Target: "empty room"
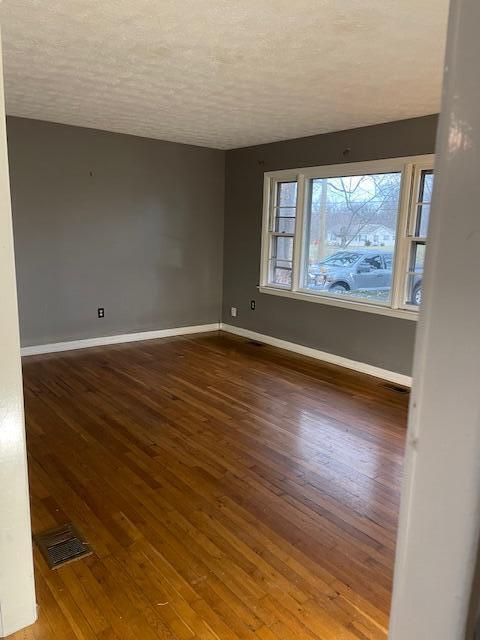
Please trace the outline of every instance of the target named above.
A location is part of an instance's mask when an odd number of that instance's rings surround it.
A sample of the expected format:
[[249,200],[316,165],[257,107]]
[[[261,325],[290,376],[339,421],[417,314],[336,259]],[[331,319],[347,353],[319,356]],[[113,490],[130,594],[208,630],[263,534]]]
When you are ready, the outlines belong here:
[[480,10],[474,2],[349,0],[178,1],[4,0],[0,6],[2,32],[0,266],[2,313],[0,324],[0,636],[20,640],[414,640],[474,638],[480,590],[479,507],[479,299],[478,141],[480,128],[478,71]]

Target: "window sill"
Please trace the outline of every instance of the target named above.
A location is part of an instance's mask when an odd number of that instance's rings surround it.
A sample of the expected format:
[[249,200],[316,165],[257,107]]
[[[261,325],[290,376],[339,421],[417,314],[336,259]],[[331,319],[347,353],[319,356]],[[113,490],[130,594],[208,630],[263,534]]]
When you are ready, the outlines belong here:
[[393,317],[417,321],[418,315],[417,311],[402,309],[392,309],[391,307],[361,302],[357,302],[353,300],[343,300],[331,297],[312,294],[300,291],[293,291],[285,289],[265,286],[258,286],[259,292],[262,293],[322,304],[371,313]]

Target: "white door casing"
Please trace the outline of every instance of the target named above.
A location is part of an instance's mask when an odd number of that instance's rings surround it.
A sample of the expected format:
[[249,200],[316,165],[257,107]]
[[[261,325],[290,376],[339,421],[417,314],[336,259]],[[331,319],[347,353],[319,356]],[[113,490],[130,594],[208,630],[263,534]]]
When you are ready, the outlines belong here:
[[33,571],[31,530],[28,488],[20,350],[15,270],[5,120],[3,85],[3,73],[0,41],[0,282],[1,302],[0,325],[0,636],[5,636],[33,623],[36,618],[36,608]]
[[480,3],[476,0],[452,0],[449,22],[442,109],[437,142],[436,172],[425,269],[424,294],[417,335],[407,442],[407,450],[390,625],[390,640],[464,640],[479,540],[480,522],[480,188],[480,75],[477,68],[480,55]]

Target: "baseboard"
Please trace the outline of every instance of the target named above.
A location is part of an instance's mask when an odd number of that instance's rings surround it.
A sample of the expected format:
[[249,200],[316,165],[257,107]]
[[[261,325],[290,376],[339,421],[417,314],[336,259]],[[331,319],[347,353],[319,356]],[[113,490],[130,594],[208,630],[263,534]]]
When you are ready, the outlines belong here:
[[395,383],[411,387],[411,377],[384,369],[365,363],[356,361],[316,349],[224,323],[213,323],[211,324],[190,326],[135,333],[123,334],[62,342],[22,347],[21,356],[26,356],[73,350],[101,346],[192,334],[221,330],[310,357],[332,364],[340,366]]
[[20,614],[14,621],[10,620],[9,625],[5,625],[0,614],[0,638],[6,638],[13,634],[29,627],[35,623],[38,617],[37,611],[38,607],[34,602],[33,607],[29,606],[27,609],[20,611]]
[[21,355],[26,356],[73,350],[108,345],[176,336],[214,331],[219,330],[220,323],[171,328],[144,332],[123,334],[70,341],[46,344],[24,347],[21,350]]
[[397,384],[410,387],[413,379],[409,376],[377,367],[366,363],[356,361],[340,356],[273,337],[231,325],[221,323],[220,328],[223,331],[294,352],[303,355],[311,357],[325,362],[343,367],[388,381]]

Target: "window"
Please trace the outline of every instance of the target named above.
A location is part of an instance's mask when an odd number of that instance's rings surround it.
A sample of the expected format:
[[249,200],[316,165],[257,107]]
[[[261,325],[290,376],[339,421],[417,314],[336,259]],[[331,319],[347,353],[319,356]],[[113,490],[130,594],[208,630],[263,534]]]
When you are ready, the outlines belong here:
[[269,219],[269,248],[268,283],[278,286],[290,288],[292,283],[293,248],[296,216],[297,182],[293,181],[271,183],[274,191]]
[[409,242],[408,253],[408,269],[407,274],[405,304],[419,307],[422,297],[422,290],[423,270],[429,222],[431,199],[433,187],[433,169],[418,167],[414,182],[414,193],[407,232],[407,237]]
[[265,173],[263,240],[260,291],[393,315],[415,318],[422,295],[423,267],[427,239],[433,179],[433,155],[287,171]]
[[[401,180],[401,172],[355,175],[307,180],[306,235],[302,288],[315,293],[346,295],[359,299],[389,301],[391,282],[391,270],[387,271],[382,254],[377,254],[380,247],[378,228],[384,226],[396,229]],[[361,237],[365,238],[363,243],[358,242]],[[393,252],[394,246],[387,247]]]

